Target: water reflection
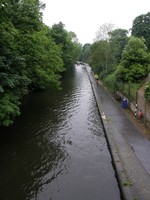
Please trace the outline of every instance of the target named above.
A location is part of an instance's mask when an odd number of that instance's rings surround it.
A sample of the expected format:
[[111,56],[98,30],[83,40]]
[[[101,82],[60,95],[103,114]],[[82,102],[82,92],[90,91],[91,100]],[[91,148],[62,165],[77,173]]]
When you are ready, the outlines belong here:
[[[7,146],[3,146],[3,155],[1,155],[1,160],[0,171],[6,173],[2,173],[0,182],[1,190],[1,194],[0,192],[1,197],[0,199],[24,199],[33,197],[38,191],[47,181],[49,182],[60,173],[61,173],[62,169],[58,170],[57,166],[59,165],[61,160],[64,160],[66,156],[60,146],[57,142],[53,143],[53,135],[51,135],[51,139],[46,137],[46,136],[43,132],[39,132],[37,136],[24,141],[19,140],[17,141],[12,140],[12,143]],[[44,179],[45,174],[47,174],[52,171],[53,171],[49,180]],[[11,198],[6,198],[9,193],[11,194]],[[11,145],[11,149],[9,149]]]
[[62,90],[56,91],[51,89],[41,93],[36,93],[27,97],[22,108],[22,113],[21,117],[17,119],[15,124],[10,129],[1,129],[0,142],[0,157],[1,161],[0,170],[2,174],[0,181],[0,187],[2,191],[0,195],[0,199],[22,200],[27,199],[50,200],[93,200],[107,200],[120,200],[119,192],[113,168],[112,168],[110,155],[107,146],[99,116],[96,104],[88,77],[84,68],[79,66],[66,73],[65,79],[63,81]]

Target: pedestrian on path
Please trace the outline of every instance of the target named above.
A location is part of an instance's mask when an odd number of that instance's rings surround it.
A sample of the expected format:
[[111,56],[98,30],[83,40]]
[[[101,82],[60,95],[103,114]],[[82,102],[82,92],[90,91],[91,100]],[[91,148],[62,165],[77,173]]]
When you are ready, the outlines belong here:
[[98,84],[98,75],[96,73],[95,76],[94,76]]

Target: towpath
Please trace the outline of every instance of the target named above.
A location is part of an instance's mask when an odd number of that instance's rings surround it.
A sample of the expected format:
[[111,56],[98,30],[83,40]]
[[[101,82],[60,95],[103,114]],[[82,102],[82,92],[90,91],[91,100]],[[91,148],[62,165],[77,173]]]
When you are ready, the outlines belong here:
[[94,78],[90,68],[87,64],[86,67],[91,83],[94,92],[98,107],[100,112],[106,135],[112,156],[118,179],[119,184],[125,200],[150,200],[150,142],[144,134],[133,122],[123,110],[115,101],[104,88],[101,84],[97,84]]

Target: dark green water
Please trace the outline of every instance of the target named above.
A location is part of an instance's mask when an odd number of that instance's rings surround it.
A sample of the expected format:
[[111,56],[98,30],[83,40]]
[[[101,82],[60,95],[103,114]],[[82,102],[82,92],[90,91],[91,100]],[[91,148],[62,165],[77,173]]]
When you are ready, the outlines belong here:
[[27,96],[22,107],[22,115],[18,118],[13,126],[7,129],[0,129],[0,200],[120,200],[120,194],[115,176],[111,158],[107,145],[95,100],[93,94],[91,87],[85,68],[82,66],[77,66],[65,74],[61,91],[55,91],[49,90]]

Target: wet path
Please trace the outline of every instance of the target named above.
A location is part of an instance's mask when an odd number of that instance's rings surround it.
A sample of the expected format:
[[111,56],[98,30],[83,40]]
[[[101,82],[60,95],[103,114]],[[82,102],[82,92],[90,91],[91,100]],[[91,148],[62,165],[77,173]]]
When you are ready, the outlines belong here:
[[[114,125],[119,133],[122,135],[135,153],[138,158],[141,162],[142,164],[149,174],[150,174],[150,154],[146,152],[150,152],[150,141],[146,137],[131,121],[125,114],[122,109],[121,106],[116,105],[116,104],[109,95],[104,89],[104,88],[99,85],[96,88],[97,93],[102,104],[103,109],[102,112],[104,112],[108,120],[111,120]],[[88,73],[91,73],[91,70],[89,69],[90,72]],[[95,81],[94,79],[93,82]]]
[[[86,66],[89,76],[95,95],[97,102],[98,107],[102,114],[102,117],[108,140],[111,150],[113,157],[114,163],[117,173],[120,186],[124,199],[131,200],[131,199],[150,200],[150,192],[149,188],[150,184],[150,177],[148,173],[149,167],[149,157],[147,152],[149,152],[149,142],[139,130],[134,125],[128,118],[123,110],[112,98],[108,92],[104,88],[99,80],[99,84],[96,84],[92,73],[90,68],[87,64]],[[124,184],[126,183],[130,183],[130,187],[125,187]]]
[[1,174],[0,183],[0,199],[7,200],[26,200],[24,199],[50,200],[120,200],[120,195],[109,151],[107,145],[95,100],[86,71],[83,66],[78,66],[67,73],[63,81],[62,90],[57,92],[50,90],[40,93],[33,94],[27,97],[22,109],[22,115],[10,129],[1,129],[0,144],[0,170]]

